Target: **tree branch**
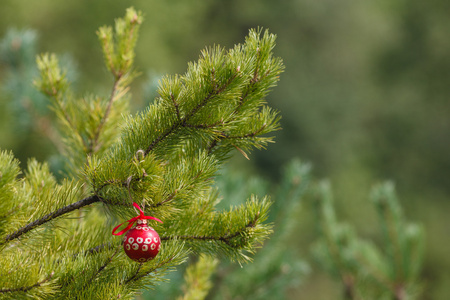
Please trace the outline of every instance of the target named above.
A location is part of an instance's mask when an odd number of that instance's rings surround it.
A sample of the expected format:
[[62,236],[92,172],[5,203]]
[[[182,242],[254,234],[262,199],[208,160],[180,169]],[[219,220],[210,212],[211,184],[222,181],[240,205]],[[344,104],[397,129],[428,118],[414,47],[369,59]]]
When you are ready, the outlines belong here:
[[162,240],[175,240],[173,239],[182,240],[204,240],[202,241],[212,240],[224,242],[226,244],[231,247],[234,247],[230,244],[230,240],[238,236],[242,233],[248,228],[252,228],[255,227],[257,220],[259,216],[259,212],[252,221],[250,221],[246,226],[231,234],[229,233],[222,236],[215,236],[213,235],[209,236],[203,235],[205,236],[184,235],[180,236],[163,236],[159,238]]
[[119,185],[122,187],[127,188],[131,183],[136,182],[137,182],[143,179],[146,175],[141,176],[143,177],[133,177],[130,182],[125,181],[118,179],[111,179],[107,180],[101,185],[97,188],[94,188],[94,192],[97,196],[103,188],[110,185]]
[[345,299],[352,300],[358,300],[359,298],[357,295],[355,287],[355,280],[352,274],[347,274],[342,274],[341,277],[344,287],[344,295]]
[[[140,270],[142,267],[143,263],[140,263],[139,266],[136,271],[134,275],[130,277],[127,281],[125,281],[126,284],[134,280],[136,280],[135,277],[136,279],[138,275]],[[157,268],[153,268],[151,272],[155,270]]]
[[[45,63],[45,65],[41,70],[41,77],[44,77],[42,73],[46,73],[51,84],[50,88],[46,88],[44,85],[40,87],[41,92],[47,95],[48,97],[53,98],[53,105],[56,111],[58,111],[62,114],[62,118],[66,121],[68,125],[80,138],[84,146],[87,148],[88,146],[83,138],[80,134],[76,129],[77,129],[68,113],[63,104],[63,92],[61,86],[60,88],[56,87],[66,78],[63,76],[57,79],[53,78],[51,70],[49,65]],[[42,59],[43,62],[47,60],[43,57],[37,59]]]
[[224,121],[222,120],[220,120],[216,122],[211,124],[201,124],[193,125],[188,123],[182,124],[186,127],[192,128],[201,129],[213,128],[219,125],[223,125],[224,123]]
[[[204,240],[202,241],[212,240],[221,241],[232,247],[229,242],[232,239],[238,236],[242,233],[248,228],[254,228],[259,217],[259,213],[257,213],[253,219],[249,222],[242,228],[232,234],[229,233],[222,236],[191,236],[187,235],[179,236],[160,236],[160,240],[175,240],[173,239],[182,240]],[[105,243],[92,248],[91,248],[82,252],[85,255],[97,253],[107,249],[111,249],[116,247],[110,243]],[[166,201],[173,199],[169,195],[169,197]],[[75,257],[79,255],[75,254]],[[155,205],[158,206],[159,203]]]
[[252,138],[254,137],[263,131],[267,126],[266,124],[263,124],[263,126],[257,130],[253,132],[239,136],[230,136],[224,135],[222,139],[239,139]]
[[165,138],[178,129],[182,127],[188,127],[187,122],[203,107],[212,99],[216,96],[223,92],[231,83],[236,77],[238,73],[236,73],[225,83],[219,88],[215,87],[200,103],[187,114],[182,118],[180,118],[180,113],[178,109],[178,105],[177,105],[173,98],[173,100],[178,119],[178,121],[173,124],[166,132],[164,132],[152,142],[146,150],[144,155],[146,155],[155,148],[157,144],[164,140]]
[[38,287],[47,282],[53,277],[54,273],[53,271],[48,277],[43,280],[34,284],[34,285],[29,286],[25,287],[14,288],[6,289],[2,289],[1,288],[0,293],[5,293],[22,292],[26,292],[36,287]]
[[86,284],[84,288],[88,287],[86,286],[88,285],[93,282],[93,281],[97,276],[98,274],[104,270],[107,266],[107,265],[111,263],[114,257],[118,252],[120,248],[117,248],[116,250],[107,260],[97,271],[90,279]]
[[260,57],[261,57],[260,53],[260,49],[258,47],[257,52],[257,61],[252,79],[251,79],[249,84],[244,94],[240,98],[240,99],[239,103],[234,112],[237,114],[245,102],[246,98],[248,97],[251,92],[255,91],[255,86],[258,81],[258,72],[260,65]]
[[84,255],[85,256],[94,254],[102,252],[104,250],[108,250],[113,249],[118,246],[118,244],[114,245],[114,244],[110,242],[106,242],[108,243],[101,244],[97,246],[81,252],[75,253],[73,256],[74,259],[80,255]]
[[175,257],[176,256],[171,256],[170,258],[164,261],[163,261],[153,268],[146,272],[138,276],[138,274],[143,264],[141,263],[135,274],[124,282],[124,284],[127,284],[133,281],[136,281],[144,277],[153,272],[164,265],[172,261]]
[[232,136],[225,134],[227,133],[222,133],[219,137],[213,140],[207,148],[208,154],[211,154],[213,150],[218,144],[220,142],[227,139],[238,139],[253,138],[263,131],[267,126],[266,124],[262,124],[264,125],[256,131],[252,132],[239,136]]
[[120,74],[116,76],[115,75],[115,80],[112,89],[109,101],[104,114],[96,130],[96,132],[93,140],[90,146],[89,152],[93,153],[96,150],[99,137],[102,129],[109,115],[111,110],[112,104],[114,102],[115,96],[119,87],[119,83],[122,76]]
[[6,243],[18,238],[24,234],[39,226],[40,226],[56,218],[65,214],[96,202],[100,202],[101,198],[95,195],[88,197],[66,206],[46,215],[41,218],[34,221],[21,228],[15,232],[8,235],[6,237],[0,244],[1,245],[6,244]]
[[175,190],[175,191],[168,196],[168,198],[160,202],[153,204],[149,206],[150,208],[154,207],[158,207],[164,205],[164,204],[173,200],[178,191],[178,189]]
[[177,117],[180,122],[181,120],[181,115],[179,110],[179,106],[174,97],[173,93],[170,93],[170,96],[174,105]]

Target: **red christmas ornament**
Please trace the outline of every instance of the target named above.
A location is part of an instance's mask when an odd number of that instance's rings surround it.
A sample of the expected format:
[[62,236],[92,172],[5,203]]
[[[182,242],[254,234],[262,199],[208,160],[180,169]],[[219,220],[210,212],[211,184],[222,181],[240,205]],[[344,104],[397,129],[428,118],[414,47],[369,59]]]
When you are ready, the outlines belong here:
[[[137,262],[146,262],[152,260],[159,252],[161,244],[160,238],[157,232],[151,227],[147,225],[147,220],[150,219],[163,223],[159,219],[149,216],[145,216],[138,204],[134,203],[132,204],[140,211],[140,215],[133,218],[127,221],[129,223],[126,228],[115,234],[115,232],[123,223],[115,227],[112,232],[113,235],[121,235],[126,232],[128,233],[124,236],[123,244],[124,250],[129,258]],[[136,227],[131,228],[136,221],[137,223]]]

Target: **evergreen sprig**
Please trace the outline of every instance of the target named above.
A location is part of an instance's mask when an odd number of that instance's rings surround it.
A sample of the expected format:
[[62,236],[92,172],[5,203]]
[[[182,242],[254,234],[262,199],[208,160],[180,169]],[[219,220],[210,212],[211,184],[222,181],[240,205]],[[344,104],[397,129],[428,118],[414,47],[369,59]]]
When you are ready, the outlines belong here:
[[184,292],[183,296],[176,298],[179,300],[200,300],[205,299],[209,291],[212,287],[212,283],[210,280],[210,278],[214,273],[219,262],[217,258],[201,255],[195,263],[190,265],[186,270],[184,277],[185,281],[185,284],[183,288]]
[[142,21],[142,15],[131,8],[127,10],[125,18],[116,20],[115,32],[110,26],[101,27],[97,33],[101,43],[107,68],[112,74],[114,79],[111,92],[108,97],[88,95],[79,98],[75,96],[65,75],[65,71],[60,68],[58,59],[55,54],[45,54],[38,56],[37,63],[41,76],[34,84],[52,100],[52,108],[56,113],[60,122],[61,137],[65,145],[65,155],[69,163],[69,171],[76,172],[81,170],[86,161],[86,155],[104,152],[118,137],[118,129],[122,119],[122,114],[127,114],[129,100],[128,93],[130,84],[137,74],[133,69],[134,56],[134,50],[138,35],[139,28]]
[[[255,195],[238,207],[220,211],[215,208],[218,198],[217,191],[210,187],[221,166],[231,154],[231,150],[236,149],[245,155],[253,148],[262,148],[274,139],[266,134],[279,129],[279,114],[265,104],[265,96],[278,80],[283,68],[282,60],[272,55],[276,37],[267,31],[251,30],[244,43],[228,50],[218,46],[205,49],[197,62],[189,64],[185,75],[165,76],[160,82],[158,99],[144,111],[134,116],[128,115],[129,85],[137,73],[133,69],[134,49],[143,15],[130,7],[125,17],[117,20],[115,28],[101,27],[97,33],[103,49],[106,66],[114,78],[109,96],[76,96],[55,54],[42,54],[37,60],[40,76],[34,84],[51,99],[51,106],[60,122],[58,127],[68,164],[67,178],[59,184],[45,165],[31,159],[23,178],[19,178],[18,163],[10,153],[2,152],[0,156],[0,190],[5,203],[0,203],[0,214],[7,216],[0,223],[0,262],[2,267],[0,298],[91,299],[129,298],[143,287],[152,285],[163,279],[165,273],[185,261],[189,253],[218,255],[240,262],[246,262],[271,231],[271,225],[266,223],[270,202],[265,196],[259,201]],[[150,214],[162,219],[165,223],[153,225],[162,239],[162,249],[155,259],[142,265],[127,259],[121,248],[121,239],[110,234],[113,224],[135,215],[130,204],[137,201]]]
[[[8,182],[3,186],[13,188],[12,198],[13,202],[9,199],[10,207],[3,219],[2,238],[0,241],[0,248],[13,240],[20,238],[23,234],[38,228],[42,231],[40,226],[52,221],[64,214],[79,208],[76,201],[82,194],[80,184],[74,181],[64,180],[61,184],[57,184],[56,180],[51,174],[49,170],[48,165],[39,163],[35,160],[29,160],[24,180],[17,179],[10,176]],[[11,168],[8,164],[12,163],[12,170],[17,172],[16,164],[9,153],[1,152],[2,161],[6,163],[5,169]]]
[[[269,240],[264,242],[264,247],[255,254],[253,263],[242,268],[231,264],[224,260],[219,267],[214,277],[214,285],[207,299],[235,299],[239,298],[256,300],[269,299],[284,299],[289,298],[291,288],[298,287],[303,283],[309,268],[305,261],[296,258],[298,247],[292,246],[292,241],[298,241],[299,231],[303,230],[302,225],[301,210],[305,194],[309,192],[310,186],[310,166],[295,159],[284,168],[278,184],[269,188],[269,184],[261,179],[245,176],[237,172],[231,176],[225,176],[218,179],[219,186],[227,198],[222,201],[228,203],[229,194],[238,199],[252,193],[263,195],[270,191],[273,203],[270,208],[269,222],[274,222],[274,232]],[[225,206],[224,202],[220,205]]]
[[373,190],[371,196],[372,201],[379,213],[381,226],[384,233],[384,243],[387,249],[381,249],[369,241],[364,240],[358,237],[354,229],[347,224],[338,223],[333,206],[331,190],[328,182],[322,182],[318,188],[318,196],[316,200],[316,204],[321,235],[319,240],[314,246],[314,253],[324,268],[331,274],[339,279],[344,287],[344,299],[393,299],[397,300],[414,299],[419,299],[421,288],[418,278],[422,263],[424,244],[424,235],[423,228],[418,224],[405,222],[400,205],[396,197],[393,184],[389,182],[376,186]]

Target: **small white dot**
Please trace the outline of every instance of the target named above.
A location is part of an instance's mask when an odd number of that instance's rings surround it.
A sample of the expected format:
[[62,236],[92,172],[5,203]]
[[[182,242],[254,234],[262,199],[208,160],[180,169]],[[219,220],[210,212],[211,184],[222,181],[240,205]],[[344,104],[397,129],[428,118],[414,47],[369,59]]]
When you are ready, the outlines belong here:
[[143,242],[143,238],[139,237],[136,239],[137,244],[138,243],[142,243]]
[[150,244],[152,242],[151,239],[152,238],[146,238],[144,242],[146,244]]
[[130,244],[126,244],[126,246],[125,244],[126,250],[130,250],[131,247]]
[[133,250],[138,250],[139,246],[138,244],[134,243],[132,246]]
[[136,226],[135,229],[140,230],[143,228],[140,226]]
[[143,245],[142,247],[142,251],[147,251],[148,249],[148,245]]
[[131,245],[134,241],[134,238],[130,237],[128,240],[128,241]]
[[149,231],[149,228],[147,227],[143,227],[144,232],[145,231]]
[[151,250],[153,250],[157,247],[156,246],[155,244],[151,244]]
[[158,239],[159,238],[155,237],[153,239],[155,243],[158,243]]

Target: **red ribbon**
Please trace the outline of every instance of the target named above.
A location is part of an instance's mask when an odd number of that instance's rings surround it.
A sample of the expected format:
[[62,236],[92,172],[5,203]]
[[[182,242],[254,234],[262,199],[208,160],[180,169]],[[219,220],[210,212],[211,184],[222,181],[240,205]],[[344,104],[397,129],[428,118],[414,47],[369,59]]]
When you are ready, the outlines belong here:
[[128,224],[126,228],[117,233],[114,232],[124,223],[126,222],[122,223],[115,227],[112,232],[113,235],[121,235],[128,231],[133,225],[137,220],[150,219],[163,223],[162,221],[154,217],[150,216],[145,216],[143,211],[141,209],[137,203],[133,202],[133,206],[137,208],[140,212],[140,215],[133,218],[127,221],[125,221],[129,223]]

